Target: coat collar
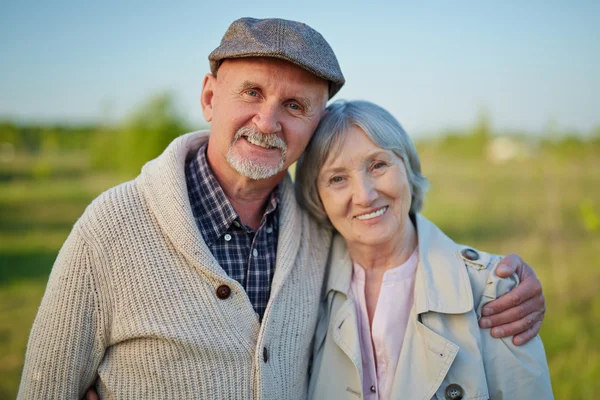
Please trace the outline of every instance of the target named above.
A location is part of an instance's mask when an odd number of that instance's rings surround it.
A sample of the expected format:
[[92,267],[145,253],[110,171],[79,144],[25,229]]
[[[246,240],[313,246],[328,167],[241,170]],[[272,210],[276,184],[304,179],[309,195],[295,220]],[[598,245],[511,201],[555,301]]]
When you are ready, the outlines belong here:
[[[419,248],[419,261],[416,274],[414,293],[414,303],[415,309],[418,314],[430,311],[451,314],[458,314],[470,311],[473,307],[473,297],[464,261],[460,254],[461,247],[449,238],[434,224],[421,215],[417,215],[416,220]],[[336,233],[332,246],[330,265],[331,265],[325,295],[331,291],[337,291],[349,296],[352,273],[352,261],[348,253],[344,239]]]
[[[156,218],[163,231],[169,238],[177,250],[183,254],[196,266],[220,281],[230,279],[213,256],[203,239],[194,219],[189,200],[185,175],[185,163],[196,155],[199,148],[208,141],[210,131],[198,131],[183,135],[173,140],[161,155],[144,166],[138,180],[149,208]],[[302,228],[302,213],[294,197],[293,184],[288,174],[280,184],[279,188],[280,204],[278,250],[275,273],[271,290],[272,296],[278,291],[294,265],[300,244],[298,234]]]
[[220,267],[203,240],[194,219],[189,200],[185,175],[185,163],[194,156],[202,145],[208,141],[209,131],[200,131],[186,134],[173,140],[160,156],[144,165],[138,181],[149,209],[155,217],[162,230],[170,240],[174,247],[196,266],[211,274],[215,278],[221,280],[226,277],[224,270]]

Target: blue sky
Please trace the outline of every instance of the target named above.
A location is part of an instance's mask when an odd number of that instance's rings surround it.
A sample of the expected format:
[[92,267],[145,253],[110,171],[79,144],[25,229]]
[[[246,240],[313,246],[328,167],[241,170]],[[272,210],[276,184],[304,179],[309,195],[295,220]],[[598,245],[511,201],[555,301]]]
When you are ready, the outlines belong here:
[[150,1],[72,1],[36,2],[23,0],[3,2],[0,6],[0,117],[26,121],[75,122],[121,118],[155,92],[169,90],[176,96],[181,113],[195,125],[203,124],[198,100],[203,76],[208,72],[208,56],[232,21],[242,16],[287,18],[305,22],[322,33],[336,53],[348,83],[335,98],[371,100],[389,109],[411,134],[418,136],[446,129],[467,127],[473,123],[480,110],[487,109],[495,129],[523,130],[538,133],[550,124],[565,129],[588,131],[600,123],[600,1],[433,1],[424,2],[406,1],[334,2],[305,0],[301,2],[269,1],[158,2]]

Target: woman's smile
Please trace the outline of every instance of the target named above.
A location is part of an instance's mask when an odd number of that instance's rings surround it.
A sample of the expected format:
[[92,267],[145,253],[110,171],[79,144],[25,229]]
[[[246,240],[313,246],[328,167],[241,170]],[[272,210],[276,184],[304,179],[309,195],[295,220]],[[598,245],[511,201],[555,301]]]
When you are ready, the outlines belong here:
[[372,220],[373,219],[383,215],[388,209],[388,205],[383,207],[379,208],[374,211],[358,215],[353,218],[355,218],[362,221]]

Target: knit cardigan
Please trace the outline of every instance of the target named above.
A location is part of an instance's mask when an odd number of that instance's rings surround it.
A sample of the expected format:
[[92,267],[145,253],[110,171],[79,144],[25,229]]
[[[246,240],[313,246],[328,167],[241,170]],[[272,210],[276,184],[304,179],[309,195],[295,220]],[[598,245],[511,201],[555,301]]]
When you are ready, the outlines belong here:
[[[158,158],[146,164],[138,178],[106,191],[92,203],[75,225],[57,258],[30,335],[19,393],[19,399],[81,399],[87,388],[95,384],[101,399],[302,399],[306,397],[311,343],[317,319],[318,303],[331,234],[318,227],[297,205],[289,176],[281,183],[280,220],[276,268],[269,302],[261,325],[242,286],[227,276],[204,242],[194,220],[188,198],[184,171],[185,163],[208,138],[208,132],[195,132],[176,138]],[[232,289],[229,297],[222,299],[215,292],[223,284]]]

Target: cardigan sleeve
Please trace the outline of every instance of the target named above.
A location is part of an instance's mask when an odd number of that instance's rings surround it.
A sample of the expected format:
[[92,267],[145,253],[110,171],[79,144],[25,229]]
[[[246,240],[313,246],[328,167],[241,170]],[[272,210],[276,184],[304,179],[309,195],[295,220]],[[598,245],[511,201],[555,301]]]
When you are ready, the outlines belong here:
[[20,399],[81,399],[88,387],[95,383],[98,367],[104,354],[105,346],[103,331],[103,318],[99,296],[99,289],[93,274],[94,258],[90,247],[78,230],[76,226],[63,246],[55,262],[40,306],[30,334],[18,397]]
[[[481,331],[482,352],[490,399],[553,399],[548,367],[543,345],[539,335],[526,344],[519,346],[514,345],[511,337],[499,339],[494,338],[490,335],[489,328]],[[476,303],[477,318],[481,318],[482,307],[487,303],[506,293],[519,283],[516,275],[510,278],[500,279],[496,274],[496,268],[499,257],[489,271],[486,284],[482,291],[479,304]]]

